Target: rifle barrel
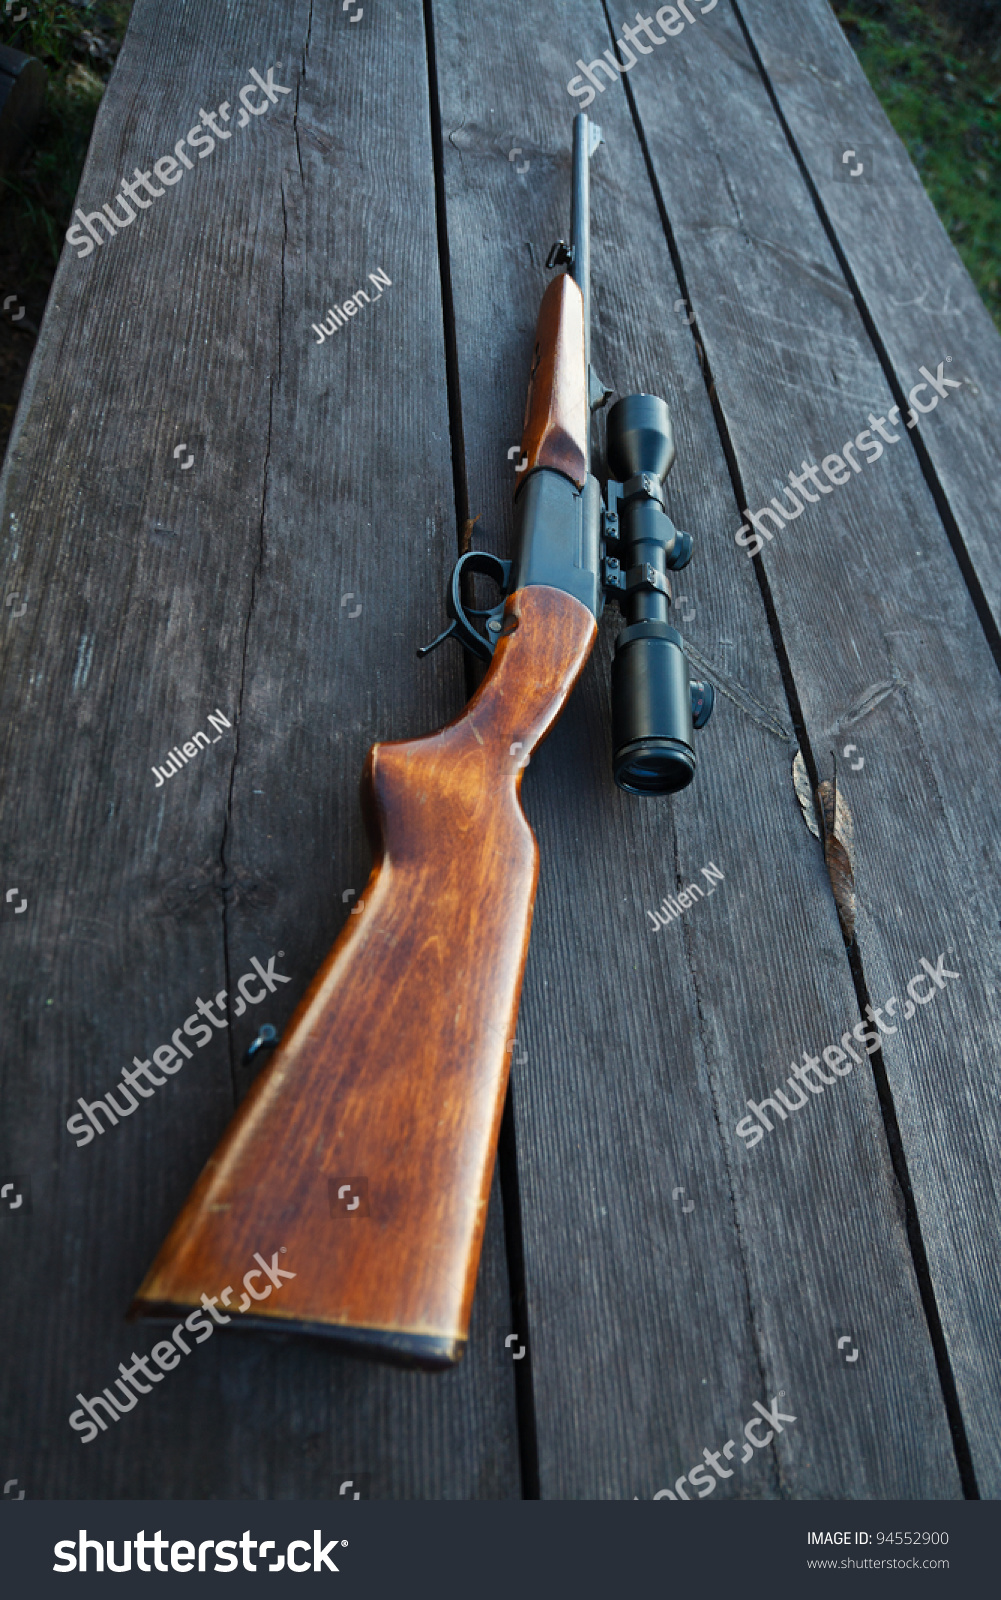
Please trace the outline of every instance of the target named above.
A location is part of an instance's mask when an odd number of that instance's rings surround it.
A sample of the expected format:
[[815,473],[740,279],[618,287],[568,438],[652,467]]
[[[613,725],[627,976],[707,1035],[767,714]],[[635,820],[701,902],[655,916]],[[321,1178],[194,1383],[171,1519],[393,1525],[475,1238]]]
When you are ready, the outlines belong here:
[[601,141],[601,129],[583,113],[577,113],[573,123],[571,238],[572,255],[571,274],[580,289],[583,301],[586,378],[589,384],[590,354],[590,230],[589,159]]

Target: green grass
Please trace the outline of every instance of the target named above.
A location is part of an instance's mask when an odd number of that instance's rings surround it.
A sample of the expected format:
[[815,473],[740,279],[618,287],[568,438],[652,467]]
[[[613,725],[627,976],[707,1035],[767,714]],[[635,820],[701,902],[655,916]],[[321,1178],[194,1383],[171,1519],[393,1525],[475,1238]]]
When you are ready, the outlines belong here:
[[[10,13],[0,9],[0,42],[41,60],[48,72],[46,104],[20,171],[5,174],[0,185],[0,217],[19,258],[16,277],[25,288],[40,278],[51,278],[70,218],[97,110],[128,21],[132,4],[106,0],[15,0]],[[12,18],[25,8],[28,16],[15,24]]]
[[928,193],[996,323],[1001,328],[1001,55],[1001,48],[961,28],[949,15],[948,6],[905,0],[832,0],[833,7],[870,83],[919,172]]
[[[34,335],[40,323],[71,215],[97,111],[129,18],[132,0],[14,0],[8,12],[5,0],[0,0],[0,42],[41,60],[49,73],[44,107],[18,168],[0,175],[0,300],[16,295],[20,311],[0,316],[0,455],[2,459],[30,358]],[[27,15],[15,22],[23,8]]]

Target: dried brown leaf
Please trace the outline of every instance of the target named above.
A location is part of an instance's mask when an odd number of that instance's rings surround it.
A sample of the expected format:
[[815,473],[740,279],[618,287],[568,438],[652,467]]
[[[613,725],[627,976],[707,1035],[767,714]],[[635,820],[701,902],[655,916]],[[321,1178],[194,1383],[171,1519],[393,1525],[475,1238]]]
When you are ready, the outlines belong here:
[[[835,782],[822,781],[816,794],[824,824],[824,855],[841,925],[846,939],[851,939],[854,932],[856,913],[856,897],[854,883],[854,828],[850,811],[840,786]],[[808,827],[815,837],[820,838],[813,794],[808,773],[801,754],[797,751],[792,772],[795,791]]]
[[841,925],[846,939],[851,939],[854,932],[856,909],[853,857],[854,853],[854,835],[852,818],[841,789],[833,783],[825,781],[820,784],[818,792],[825,823],[825,858]]
[[820,835],[816,817],[813,792],[807,770],[801,753],[798,748],[793,762],[792,773],[795,791],[809,830],[819,839]]

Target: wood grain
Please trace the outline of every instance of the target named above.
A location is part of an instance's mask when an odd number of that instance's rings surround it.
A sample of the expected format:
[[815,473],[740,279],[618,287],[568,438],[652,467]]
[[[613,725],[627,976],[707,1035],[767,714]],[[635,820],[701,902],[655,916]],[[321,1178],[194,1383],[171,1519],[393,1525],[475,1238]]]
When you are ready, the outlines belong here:
[[[883,456],[809,504],[767,544],[761,558],[816,765],[829,780],[833,752],[854,823],[857,954],[873,1007],[899,996],[924,957],[958,972],[933,1004],[883,1039],[882,1055],[958,1398],[981,1496],[1001,1493],[1001,1266],[995,1245],[1001,1226],[995,1154],[1001,1132],[996,1068],[1001,1038],[994,993],[1001,946],[993,887],[1001,870],[1001,801],[987,730],[1001,721],[1001,689],[994,661],[906,427],[899,425]],[[633,90],[743,490],[742,505],[756,510],[788,486],[788,473],[838,454],[874,419],[889,419],[894,396],[734,14],[720,7],[703,26],[686,30],[686,70],[673,77],[671,112],[648,75],[632,73]],[[857,200],[864,213],[841,227],[874,230],[869,248],[893,247],[882,231],[880,206]],[[963,386],[924,421],[949,430],[952,416],[977,400]],[[747,561],[726,523],[727,561]],[[950,351],[932,348],[930,370]],[[692,161],[693,143],[713,158]]]
[[[437,631],[456,547],[424,42],[420,15],[371,12],[355,27],[338,8],[252,3],[208,10],[140,0],[102,107],[77,203],[95,210],[139,161],[144,168],[256,69],[294,91],[215,151],[108,246],[81,262],[70,249],[60,264],[0,486],[7,584],[27,598],[27,614],[2,628],[2,857],[30,910],[2,924],[4,1165],[32,1176],[33,1215],[4,1237],[16,1289],[2,1306],[8,1467],[33,1498],[332,1498],[356,1474],[374,1498],[505,1498],[520,1492],[502,1219],[492,1206],[467,1358],[437,1380],[351,1361],[315,1341],[218,1331],[117,1425],[85,1447],[66,1421],[79,1391],[92,1396],[162,1333],[124,1321],[135,1288],[265,1055],[242,1059],[261,1022],[282,1029],[350,911],[341,895],[364,884],[369,854],[357,797],[359,773],[372,740],[413,737],[448,721],[466,701],[460,660],[446,651],[419,665],[414,648]],[[65,1129],[78,1096],[101,1096],[137,1052],[146,1058],[195,1007],[280,950],[277,969],[292,980],[230,1023],[127,1121],[80,1150]],[[234,729],[159,790],[149,769],[220,705]],[[310,324],[363,285],[373,298],[321,347]],[[187,439],[197,463],[181,474],[171,452]],[[377,300],[367,275],[382,267],[392,283]]]
[[531,365],[522,439],[523,472],[542,467],[560,471],[582,489],[587,475],[589,413],[584,352],[583,303],[580,288],[568,273],[558,275],[549,285],[542,298]]
[[[664,394],[671,407],[679,458],[666,487],[672,519],[695,534],[695,557],[677,582],[682,631],[717,667],[717,712],[699,741],[697,779],[683,797],[637,800],[612,782],[608,671],[617,618],[608,610],[578,692],[527,776],[523,799],[540,842],[540,880],[512,1074],[542,1497],[648,1499],[741,1429],[758,1401],[785,1391],[798,1422],[715,1490],[714,1498],[952,1498],[961,1490],[872,1075],[857,1070],[766,1146],[746,1152],[733,1125],[806,1048],[820,1048],[859,1015],[820,848],[801,823],[789,773],[793,748],[771,730],[790,719],[754,572],[731,542],[739,517],[690,327],[624,93],[610,88],[592,108],[606,139],[591,163],[593,362],[616,391]],[[596,59],[611,43],[600,4],[573,4],[520,31],[500,12],[436,3],[448,220],[471,511],[500,555],[511,554],[512,519],[497,523],[512,471],[494,444],[498,415],[507,439],[516,437],[547,247],[569,224],[572,63]],[[687,34],[714,25],[715,12],[631,71],[678,134],[677,183],[713,161],[711,135],[695,140],[679,107],[693,67]],[[726,882],[672,927],[652,936],[645,910],[691,881],[714,860]],[[864,1344],[860,1364],[845,1366],[836,1339],[856,1328]],[[731,277],[707,265],[701,293],[735,295]],[[748,94],[751,77],[712,100],[713,116]],[[488,95],[467,47],[474,28],[480,58],[492,63]],[[745,330],[726,347],[737,381],[744,358]],[[531,169],[517,177],[506,155],[515,141]],[[780,408],[770,419],[785,434],[791,420]],[[781,390],[792,412],[800,391]]]
[[[423,35],[419,15],[253,4],[200,13],[140,0],[102,108],[78,201],[90,211],[248,77],[278,60],[295,91],[89,261],[62,260],[0,483],[7,591],[29,603],[2,627],[0,852],[30,911],[1,923],[4,1170],[32,1175],[33,1213],[3,1220],[8,1254],[3,1319],[7,1469],[37,1498],[330,1498],[354,1474],[377,1496],[451,1498],[518,1494],[508,1290],[495,1185],[465,1361],[433,1379],[343,1359],[324,1343],[281,1335],[212,1338],[107,1435],[83,1448],[66,1424],[77,1390],[96,1394],[144,1337],[122,1320],[136,1283],[254,1076],[242,1055],[261,1020],[285,1027],[368,871],[355,782],[373,738],[412,740],[456,713],[465,699],[459,661],[443,649],[418,670],[412,649],[439,630],[444,582],[456,548]],[[628,72],[646,143],[642,150],[621,84],[599,96],[606,145],[592,161],[595,366],[621,392],[662,392],[671,403],[680,458],[667,487],[674,521],[696,534],[683,627],[728,687],[700,744],[697,784],[680,800],[634,801],[611,783],[607,677],[615,614],[523,790],[542,861],[513,1071],[528,1315],[543,1495],[631,1499],[669,1486],[783,1388],[798,1419],[715,1497],[948,1499],[961,1489],[872,1072],[858,1070],[751,1152],[732,1131],[745,1106],[859,1016],[821,855],[799,818],[779,726],[790,719],[756,580],[732,533],[808,457],[819,460],[893,402],[840,263],[847,261],[901,385],[915,362],[935,368],[958,306],[964,388],[917,429],[985,596],[997,594],[977,515],[996,490],[989,400],[998,359],[969,286],[941,254],[919,186],[878,118],[860,124],[901,192],[818,191],[841,242],[833,249],[730,7],[717,6]],[[856,824],[859,949],[875,1004],[950,943],[964,984],[886,1042],[885,1059],[982,1494],[998,1493],[999,1392],[996,1143],[997,788],[984,732],[999,720],[995,675],[926,483],[903,442],[834,500],[811,506],[767,548],[764,568],[814,755],[834,749]],[[601,56],[611,38],[598,0],[520,13],[436,0],[436,30],[457,369],[450,375],[477,539],[510,556],[511,447],[520,435],[547,248],[569,225],[572,63]],[[78,1095],[101,1095],[136,1051],[147,1055],[195,1004],[280,948],[292,983],[240,1018],[127,1122],[78,1152],[64,1130]],[[826,101],[873,119],[854,64],[813,5],[777,4],[744,6],[805,165],[819,176]],[[234,737],[154,796],[148,767],[222,704]],[[727,875],[710,900],[655,937],[644,914],[715,861]],[[381,266],[392,286],[318,348],[309,325]],[[742,491],[736,498],[698,361],[708,357]],[[171,451],[193,437],[201,466],[179,479]],[[866,760],[854,773],[839,753],[849,738]],[[850,1368],[836,1350],[846,1332],[861,1350]],[[665,247],[661,201],[683,280]]]
[[[978,291],[940,219],[905,148],[885,114],[826,0],[740,0],[738,8],[765,66],[767,77],[847,270],[908,417],[907,395],[921,380],[922,365],[935,374],[943,362],[945,376],[963,386],[918,418],[910,434],[964,564],[996,625],[1001,623],[1001,557],[996,536],[1001,506],[996,440],[1001,436],[1001,340]],[[857,180],[846,180],[842,152],[855,144],[863,151],[868,168]],[[933,389],[920,393],[920,406],[936,400]]]
[[[595,639],[595,620],[580,602],[556,589],[532,587],[511,595],[490,670],[467,709],[444,730],[420,740],[374,746],[363,787],[375,842],[375,865],[357,910],[305,994],[272,1064],[259,1077],[204,1172],[137,1295],[136,1309],[160,1313],[198,1306],[206,1284],[239,1279],[259,1240],[278,1240],[297,1273],[261,1304],[242,1297],[254,1320],[364,1341],[364,1353],[434,1368],[453,1364],[464,1352],[512,1047],[537,878],[538,848],[517,800],[524,766],[564,706]],[[345,1181],[365,1213],[347,1217],[334,1196]]]

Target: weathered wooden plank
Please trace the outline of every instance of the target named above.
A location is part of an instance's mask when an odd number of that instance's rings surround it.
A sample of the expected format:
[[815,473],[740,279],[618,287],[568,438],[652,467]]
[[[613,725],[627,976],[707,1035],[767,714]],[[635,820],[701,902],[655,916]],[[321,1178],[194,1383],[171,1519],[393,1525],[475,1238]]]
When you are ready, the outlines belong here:
[[[542,851],[541,879],[518,1033],[525,1059],[514,1067],[515,1104],[542,1496],[650,1497],[728,1441],[776,1395],[796,1420],[746,1467],[736,1462],[715,1493],[733,1497],[953,1497],[960,1491],[929,1341],[902,1226],[872,1076],[859,1070],[798,1122],[752,1153],[733,1134],[746,1098],[781,1076],[780,1061],[834,1040],[858,1011],[820,857],[798,814],[789,778],[790,743],[764,728],[789,717],[751,565],[733,558],[733,497],[691,335],[675,308],[679,292],[624,96],[616,87],[594,109],[607,138],[592,167],[594,359],[606,383],[667,394],[674,414],[680,460],[668,484],[675,518],[697,536],[696,558],[683,576],[685,630],[751,714],[721,695],[716,719],[701,740],[696,785],[674,801],[633,801],[612,786],[607,680],[614,621],[606,612],[600,645],[564,718],[527,773],[523,793]],[[520,30],[498,13],[444,2],[434,5],[452,278],[470,502],[478,542],[509,553],[514,475],[506,453],[519,437],[532,336],[549,243],[568,228],[573,60],[596,58],[608,41],[601,6],[577,0]],[[726,874],[714,897],[654,937],[645,911],[713,861]],[[836,1340],[851,1332],[864,1354],[848,1366]]]
[[[926,383],[917,393],[914,441],[957,540],[977,598],[982,594],[996,625],[1001,616],[1001,562],[995,532],[1001,507],[996,441],[1001,430],[1001,339],[960,257],[949,238],[904,147],[882,109],[826,0],[746,0],[738,5],[799,155],[817,192],[821,208],[896,384],[895,394],[908,416],[910,390],[922,383],[922,365],[934,373],[944,360],[949,378],[963,385],[962,404],[942,406]],[[862,157],[844,164],[843,154],[857,145]]]
[[[884,1041],[883,1055],[980,1492],[995,1497],[1001,1490],[1001,1276],[995,1247],[1001,1211],[994,1171],[999,1119],[993,1058],[999,1047],[993,976],[999,944],[997,916],[986,886],[998,871],[998,790],[992,762],[983,758],[983,732],[1001,713],[998,674],[904,427],[893,427],[892,395],[733,12],[721,7],[629,76],[744,491],[752,511],[790,490],[788,475],[828,461],[827,493],[785,502],[792,521],[772,533],[762,557],[812,750],[830,775],[830,752],[853,742],[856,759],[840,761],[841,784],[854,816],[859,951],[872,1004],[899,995],[924,958],[959,974]],[[855,471],[837,464],[848,442],[879,423],[889,435],[880,458],[867,443],[855,446]],[[939,429],[971,402],[967,385],[940,401]],[[731,526],[725,525],[719,559],[743,564]],[[950,349],[914,344],[933,372]],[[781,1037],[793,1048],[799,1032],[786,1024]]]
[[[240,1059],[260,1022],[282,1026],[337,930],[368,867],[356,786],[372,738],[423,732],[452,716],[464,699],[459,665],[445,656],[418,667],[413,649],[430,631],[455,544],[423,26],[418,12],[350,21],[339,9],[254,3],[201,9],[138,0],[81,182],[80,208],[94,213],[138,162],[147,170],[208,107],[233,102],[218,144],[118,235],[82,257],[64,252],[0,488],[6,543],[5,591],[18,588],[28,611],[4,622],[2,851],[8,881],[28,897],[27,915],[4,915],[4,1157],[13,1172],[31,1175],[33,1214],[5,1220],[11,1292],[4,1297],[9,1469],[34,1497],[337,1497],[343,1481],[363,1476],[371,1496],[462,1498],[520,1493],[501,1223],[495,1194],[470,1349],[464,1368],[437,1381],[333,1358],[324,1346],[247,1335],[214,1339],[91,1444],[66,1425],[77,1391],[94,1396],[162,1332],[121,1320],[134,1289],[251,1074]],[[79,1149],[64,1127],[78,1096],[102,1096],[136,1052],[142,1060],[208,998],[274,959],[283,983],[247,983],[244,1012],[123,1122]],[[159,786],[150,768],[200,728],[213,738]],[[309,326],[363,286],[370,295],[321,346]],[[246,95],[254,113],[239,127],[239,92],[253,69],[281,88]],[[377,298],[367,275],[381,269],[389,282]],[[218,707],[232,728],[206,723]]]

